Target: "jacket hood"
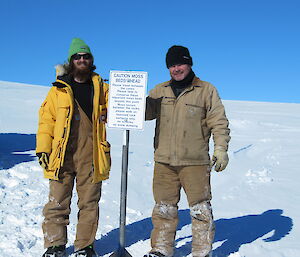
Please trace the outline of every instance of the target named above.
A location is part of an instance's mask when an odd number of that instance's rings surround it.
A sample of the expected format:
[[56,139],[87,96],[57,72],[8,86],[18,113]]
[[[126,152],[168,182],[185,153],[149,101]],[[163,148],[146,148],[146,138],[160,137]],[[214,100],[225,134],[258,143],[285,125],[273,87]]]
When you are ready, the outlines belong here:
[[69,64],[67,63],[63,64],[59,64],[55,66],[56,74],[56,78],[59,77],[60,77],[67,74],[67,70],[69,66]]
[[[52,84],[57,87],[63,87],[67,86],[65,84],[61,82],[62,81],[70,85],[71,79],[71,77],[67,74],[68,66],[70,64],[59,64],[55,66],[56,74],[56,79]],[[60,81],[58,81],[59,79]]]

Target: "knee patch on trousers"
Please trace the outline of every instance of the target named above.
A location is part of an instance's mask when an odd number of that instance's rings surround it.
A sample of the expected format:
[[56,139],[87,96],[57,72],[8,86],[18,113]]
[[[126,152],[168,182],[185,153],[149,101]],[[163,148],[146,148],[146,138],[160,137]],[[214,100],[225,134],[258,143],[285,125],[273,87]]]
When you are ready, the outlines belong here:
[[154,215],[158,215],[163,218],[168,219],[173,219],[177,217],[178,213],[178,207],[173,205],[160,203],[161,204],[156,204],[154,208],[153,213]]
[[190,207],[190,211],[191,217],[201,221],[207,222],[211,222],[212,219],[213,221],[212,212],[212,211],[210,203],[211,202],[205,201],[197,204],[194,204],[196,205]]

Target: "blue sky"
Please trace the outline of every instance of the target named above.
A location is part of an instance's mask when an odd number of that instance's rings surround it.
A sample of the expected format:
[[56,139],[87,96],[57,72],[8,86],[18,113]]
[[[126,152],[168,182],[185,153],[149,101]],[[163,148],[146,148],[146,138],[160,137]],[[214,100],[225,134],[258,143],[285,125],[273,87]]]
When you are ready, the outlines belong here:
[[50,86],[55,78],[55,65],[66,61],[69,47],[73,37],[80,37],[91,47],[98,73],[105,78],[109,78],[109,70],[142,70],[148,72],[148,91],[158,83],[168,80],[169,74],[165,64],[165,55],[169,47],[175,44],[188,47],[194,62],[193,71],[203,80],[209,81],[217,87],[222,99],[233,100],[284,102],[300,103],[300,0],[216,0],[212,1],[196,0],[154,0],[150,1],[78,0],[2,0],[0,4],[0,15],[2,59],[0,73],[0,80]]

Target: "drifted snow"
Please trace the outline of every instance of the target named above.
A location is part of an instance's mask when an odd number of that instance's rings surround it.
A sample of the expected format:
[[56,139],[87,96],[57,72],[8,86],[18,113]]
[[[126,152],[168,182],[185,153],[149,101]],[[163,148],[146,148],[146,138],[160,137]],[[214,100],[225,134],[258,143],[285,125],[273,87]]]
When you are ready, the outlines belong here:
[[[230,123],[232,139],[230,143],[229,152],[230,161],[228,167],[224,172],[212,174],[212,205],[216,227],[216,232],[213,256],[247,257],[276,256],[291,257],[300,256],[300,233],[299,178],[300,104],[294,104],[224,101]],[[30,257],[38,257],[43,253],[42,210],[48,198],[48,181],[44,179],[34,153],[35,135],[37,128],[38,108],[50,88],[46,87],[4,82],[0,82],[0,256],[11,257],[19,256]],[[127,249],[133,257],[139,257],[150,250],[151,214],[154,203],[152,194],[153,144],[154,122],[146,122],[144,132],[130,131],[130,138],[127,207]],[[100,255],[108,257],[118,246],[120,174],[122,153],[123,131],[110,129],[108,133],[112,148],[112,165],[111,178],[103,183],[103,190],[100,205],[100,218],[95,247]],[[184,194],[182,194],[179,210],[180,221],[177,232],[175,257],[184,256],[191,256],[191,230],[188,206]],[[69,242],[67,246],[70,256],[73,250],[73,242],[75,238],[77,207],[76,206],[77,198],[74,192],[70,222],[68,230]]]

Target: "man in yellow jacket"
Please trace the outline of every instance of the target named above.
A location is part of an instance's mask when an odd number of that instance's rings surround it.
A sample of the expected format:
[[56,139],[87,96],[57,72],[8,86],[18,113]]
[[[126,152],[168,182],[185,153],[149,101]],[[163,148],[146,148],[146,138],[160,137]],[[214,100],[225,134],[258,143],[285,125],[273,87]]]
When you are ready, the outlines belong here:
[[57,66],[57,78],[42,105],[39,112],[39,122],[36,151],[40,164],[43,168],[45,177],[49,179],[49,200],[43,209],[44,221],[42,225],[44,236],[44,245],[47,250],[42,257],[57,257],[66,255],[65,247],[67,242],[67,226],[69,222],[70,207],[73,187],[76,178],[76,188],[78,196],[78,220],[75,243],[75,256],[94,256],[93,244],[97,230],[99,213],[98,203],[100,199],[102,180],[108,179],[111,162],[110,157],[110,146],[106,139],[106,130],[105,126],[108,100],[108,86],[99,75],[94,72],[95,68],[93,56],[89,47],[84,41],[78,38],[74,38],[70,46],[67,64]]
[[[230,138],[229,134],[228,121],[226,117],[224,107],[214,86],[196,77],[192,69],[193,63],[188,48],[174,45],[167,51],[166,62],[172,80],[159,84],[150,91],[146,104],[146,120],[156,119],[154,146],[155,150],[154,157],[155,162],[153,182],[153,191],[155,204],[152,215],[153,228],[151,236],[151,251],[143,257],[173,257],[175,235],[178,222],[178,204],[180,197],[180,191],[182,187],[187,195],[192,222],[192,257],[207,257],[211,252],[214,235],[214,225],[210,201],[211,199],[210,172],[213,165],[218,172],[226,168],[228,161],[227,149]],[[211,162],[209,154],[209,141],[212,133],[214,144],[214,152]]]

